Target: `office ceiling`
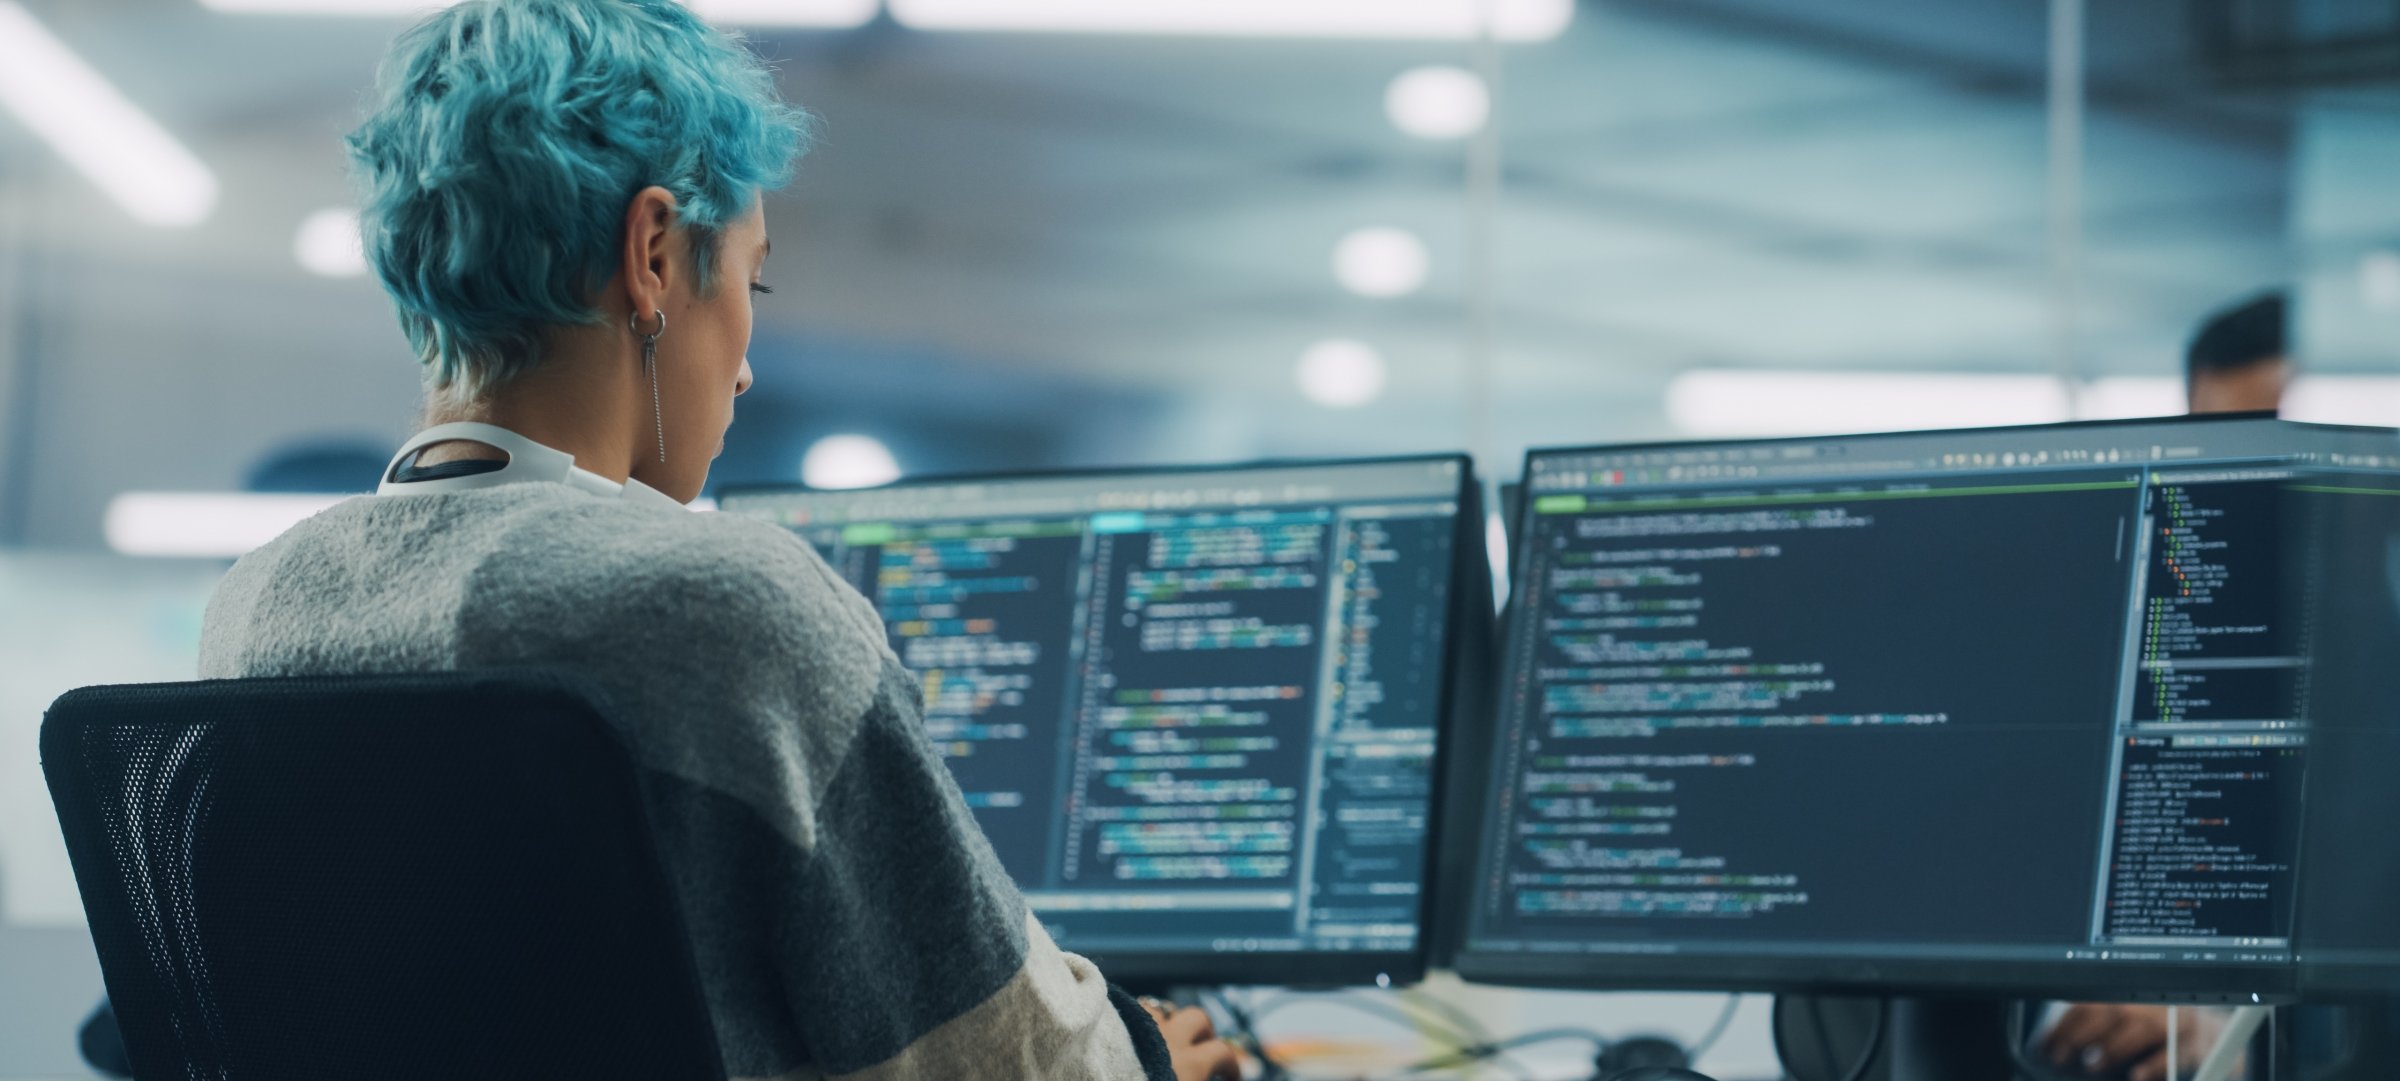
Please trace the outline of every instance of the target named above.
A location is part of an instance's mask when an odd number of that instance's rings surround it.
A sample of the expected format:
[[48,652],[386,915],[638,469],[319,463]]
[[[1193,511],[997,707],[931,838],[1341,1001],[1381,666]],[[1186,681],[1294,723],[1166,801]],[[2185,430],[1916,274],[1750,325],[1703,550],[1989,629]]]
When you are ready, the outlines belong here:
[[[926,374],[921,399],[964,413],[1209,402],[1158,456],[1460,443],[1471,238],[1464,146],[1403,136],[1382,115],[1385,85],[1405,68],[1470,60],[1460,44],[933,34],[881,22],[858,30],[754,34],[824,131],[797,184],[769,205],[779,247],[756,350],[765,397],[803,414],[866,366]],[[2017,0],[1587,0],[1560,39],[1507,49],[1499,102],[1503,190],[1493,239],[1497,442],[1664,434],[1658,394],[1674,372],[1702,365],[2040,371],[2054,362],[2046,215],[2045,5]],[[171,291],[199,310],[259,312],[251,355],[349,342],[381,364],[406,365],[371,283],[312,279],[291,259],[291,234],[307,212],[344,201],[338,149],[393,21],[215,15],[191,0],[24,0],[30,8],[215,167],[227,191],[213,220],[187,231],[135,225],[0,117],[0,190],[51,265],[74,268],[74,290]],[[2185,2],[2093,4],[2079,357],[2095,373],[2169,375],[2191,324],[2210,308],[2293,274],[2294,135],[2304,93],[2275,83],[2228,86],[2201,67]],[[1418,231],[1434,253],[1427,289],[1397,301],[1349,297],[1328,268],[1336,239],[1367,224]],[[1392,388],[1377,406],[1339,413],[1309,404],[1293,387],[1294,358],[1326,336],[1366,340],[1391,361]],[[903,377],[863,407],[881,410],[914,394]]]

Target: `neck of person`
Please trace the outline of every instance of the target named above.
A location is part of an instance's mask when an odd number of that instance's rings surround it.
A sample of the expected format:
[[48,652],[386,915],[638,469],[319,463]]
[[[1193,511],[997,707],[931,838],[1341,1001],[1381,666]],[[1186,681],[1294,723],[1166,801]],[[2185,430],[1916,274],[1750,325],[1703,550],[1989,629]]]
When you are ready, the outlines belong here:
[[[572,456],[578,467],[621,484],[629,480],[638,449],[652,439],[648,384],[640,378],[638,358],[622,356],[623,335],[610,335],[607,342],[575,342],[582,327],[556,332],[546,344],[543,361],[470,401],[436,392],[428,407],[424,426],[467,421],[494,425]],[[420,466],[462,460],[502,460],[508,456],[497,448],[471,441],[451,441],[426,448],[417,460]]]

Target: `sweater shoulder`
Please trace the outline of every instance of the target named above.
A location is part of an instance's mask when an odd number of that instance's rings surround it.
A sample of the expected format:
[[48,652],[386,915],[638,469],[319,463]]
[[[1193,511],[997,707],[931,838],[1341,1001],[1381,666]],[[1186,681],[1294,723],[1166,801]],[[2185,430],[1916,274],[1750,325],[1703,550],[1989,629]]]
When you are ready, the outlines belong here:
[[605,650],[612,640],[652,657],[662,650],[732,672],[755,660],[814,669],[819,679],[857,689],[861,709],[889,654],[881,623],[868,603],[799,537],[769,523],[712,513],[680,513],[599,500],[587,500],[521,515],[506,527],[505,538],[474,565],[465,620],[522,628],[537,611],[562,621],[563,628]]

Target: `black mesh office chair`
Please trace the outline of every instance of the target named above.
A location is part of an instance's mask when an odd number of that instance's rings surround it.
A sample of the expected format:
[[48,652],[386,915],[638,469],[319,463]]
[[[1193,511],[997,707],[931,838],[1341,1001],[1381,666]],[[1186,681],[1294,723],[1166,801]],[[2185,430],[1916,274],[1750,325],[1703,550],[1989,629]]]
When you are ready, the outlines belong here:
[[654,851],[631,763],[589,698],[568,682],[533,672],[433,676],[229,681],[87,688],[58,699],[43,723],[40,750],[106,980],[137,1077],[237,1080],[623,1078],[721,1081],[725,1077],[677,908]]

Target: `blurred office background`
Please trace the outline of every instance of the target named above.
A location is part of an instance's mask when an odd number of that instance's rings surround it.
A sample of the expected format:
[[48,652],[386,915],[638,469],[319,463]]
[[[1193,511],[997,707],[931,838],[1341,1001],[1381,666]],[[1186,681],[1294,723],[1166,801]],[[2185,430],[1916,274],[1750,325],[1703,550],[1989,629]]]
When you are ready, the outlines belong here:
[[[2382,0],[1736,0],[691,0],[751,36],[822,129],[796,185],[768,202],[777,249],[751,355],[758,376],[714,480],[860,483],[910,473],[1470,448],[1498,476],[1530,445],[2024,422],[2178,412],[2182,346],[2208,312],[2268,289],[2291,289],[2302,418],[2400,424],[2400,8]],[[341,148],[383,47],[421,0],[0,0],[0,1077],[76,1076],[68,1028],[99,987],[33,751],[41,707],[74,684],[188,677],[204,598],[246,531],[332,493],[361,491],[416,417],[417,370],[351,240]],[[1513,995],[1450,987],[1490,1019],[1697,1037],[1719,1013],[1720,997]],[[1278,1015],[1282,1030],[1366,1042],[1404,1035],[1370,1014],[1318,1005]],[[1773,1072],[1757,1001],[1703,1065],[1744,1078]]]

